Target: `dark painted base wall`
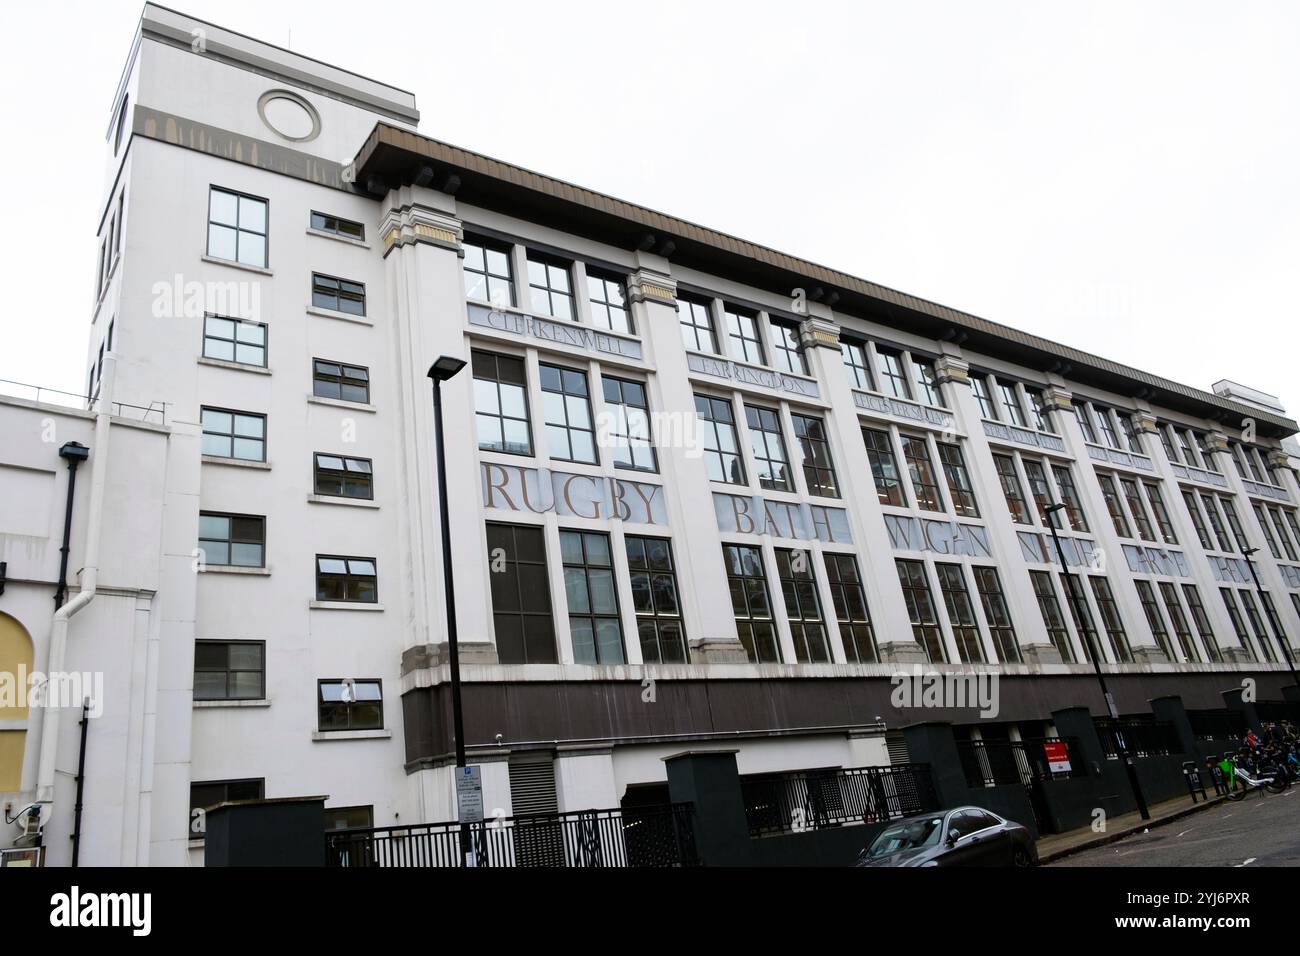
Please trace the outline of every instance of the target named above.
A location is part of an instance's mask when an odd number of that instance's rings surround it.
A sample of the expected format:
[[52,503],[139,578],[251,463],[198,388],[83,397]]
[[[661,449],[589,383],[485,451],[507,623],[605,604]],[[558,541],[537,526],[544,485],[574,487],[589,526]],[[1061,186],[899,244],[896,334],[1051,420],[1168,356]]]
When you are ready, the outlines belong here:
[[[510,749],[583,742],[669,742],[697,735],[725,737],[736,734],[841,733],[851,728],[873,726],[880,716],[893,728],[920,721],[977,722],[978,711],[934,709],[899,711],[890,704],[893,686],[887,677],[870,678],[800,678],[728,680],[656,680],[654,702],[643,702],[641,681],[518,682],[466,683],[462,686],[467,746],[494,748],[497,733]],[[1125,673],[1109,675],[1107,679],[1121,713],[1150,713],[1152,699],[1173,695],[1181,697],[1187,709],[1218,709],[1224,706],[1223,692],[1253,676],[1261,700],[1281,700],[1291,678],[1283,672]],[[999,721],[1049,720],[1054,710],[1072,706],[1086,707],[1099,716],[1104,710],[1093,674],[1001,676]],[[408,770],[445,761],[452,751],[449,685],[442,684],[405,693],[402,700]]]

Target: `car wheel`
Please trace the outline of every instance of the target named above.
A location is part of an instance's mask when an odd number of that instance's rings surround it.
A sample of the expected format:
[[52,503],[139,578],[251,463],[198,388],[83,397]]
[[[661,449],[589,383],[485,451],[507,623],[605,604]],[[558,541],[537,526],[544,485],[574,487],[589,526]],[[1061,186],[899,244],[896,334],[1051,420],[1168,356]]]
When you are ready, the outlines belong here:
[[1013,865],[1017,867],[1029,867],[1033,865],[1033,862],[1029,852],[1026,848],[1019,846],[1015,846],[1013,853]]

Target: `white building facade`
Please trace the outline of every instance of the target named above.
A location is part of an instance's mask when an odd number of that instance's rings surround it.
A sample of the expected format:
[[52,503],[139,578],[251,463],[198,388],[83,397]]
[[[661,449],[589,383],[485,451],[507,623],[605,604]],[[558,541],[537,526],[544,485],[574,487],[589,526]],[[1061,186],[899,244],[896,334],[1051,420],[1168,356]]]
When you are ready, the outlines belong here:
[[[1014,737],[1050,734],[1053,708],[1099,704],[1091,659],[1099,652],[1123,714],[1167,693],[1209,710],[1246,677],[1278,700],[1300,632],[1300,488],[1282,442],[1298,429],[1282,410],[1197,390],[426,138],[411,94],[149,4],[113,105],[84,407],[0,397],[0,669],[102,675],[79,776],[80,708],[5,706],[0,713],[0,791],[11,812],[38,808],[50,865],[70,862],[78,775],[84,790],[79,862],[102,865],[202,864],[202,808],[229,799],[327,794],[327,826],[390,825],[454,819],[444,588],[429,364],[447,354],[470,364],[442,387],[467,748],[482,770],[490,814],[602,808],[663,797],[663,757],[691,748],[734,748],[742,774],[889,763],[888,731],[928,715],[893,708],[891,676],[911,666],[998,674],[998,715],[944,715]],[[54,609],[69,470],[59,451],[70,440],[89,447],[71,502],[68,604]],[[0,847],[24,842],[19,821],[0,831]],[[1048,522],[1055,520],[1069,569],[1063,575]]]

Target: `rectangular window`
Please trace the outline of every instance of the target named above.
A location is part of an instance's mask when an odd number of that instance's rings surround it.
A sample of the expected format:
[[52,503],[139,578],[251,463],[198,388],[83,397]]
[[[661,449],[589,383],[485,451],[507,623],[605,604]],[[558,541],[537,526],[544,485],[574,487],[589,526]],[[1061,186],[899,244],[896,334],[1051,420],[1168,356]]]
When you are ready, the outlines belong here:
[[851,386],[858,389],[869,390],[875,390],[871,374],[866,348],[864,344],[848,340],[841,340],[841,348],[843,363]]
[[625,663],[622,631],[612,561],[609,535],[602,533],[561,530],[559,534],[569,618],[571,640],[575,664],[615,665]]
[[265,566],[265,517],[255,516],[200,512],[198,547],[202,553],[202,561],[209,565],[259,568]]
[[318,685],[318,728],[320,732],[336,732],[374,730],[383,730],[383,715],[382,685],[379,679],[347,679],[319,680]]
[[316,559],[316,600],[324,602],[365,603],[377,603],[377,568],[374,558],[344,556],[318,555]]
[[364,284],[335,277],[314,273],[312,281],[312,305],[316,308],[331,310],[359,316],[366,315],[366,297]]
[[532,311],[540,315],[574,322],[576,318],[568,263],[529,253],[527,259],[529,290]]
[[1230,553],[1234,550],[1226,531],[1216,503],[1218,499],[1214,496],[1202,493],[1200,497],[1210,524],[1221,550]]
[[1265,660],[1270,663],[1277,663],[1272,643],[1269,637],[1265,624],[1251,592],[1243,590],[1238,593],[1246,614],[1247,619],[1251,625]]
[[797,659],[800,663],[827,663],[831,657],[814,574],[812,568],[812,555],[810,551],[777,548],[775,552],[779,580]]
[[365,232],[363,224],[315,211],[311,211],[310,216],[310,225],[312,229],[333,234],[364,242]]
[[1214,545],[1207,530],[1204,518],[1200,510],[1195,493],[1184,487],[1181,492],[1187,510],[1202,547],[1208,550],[1213,549]]
[[683,343],[686,348],[695,351],[716,354],[717,350],[709,303],[694,299],[678,298],[679,322]]
[[1300,525],[1295,512],[1288,509],[1281,509],[1280,511],[1286,523],[1297,546],[1300,547]]
[[1126,538],[1131,537],[1132,533],[1120,502],[1119,495],[1114,479],[1110,474],[1097,473],[1097,479],[1103,493],[1103,497],[1117,535]]
[[907,465],[918,507],[925,510],[943,511],[942,501],[935,477],[927,443],[924,437],[900,435],[904,458]]
[[1090,576],[1089,580],[1098,608],[1115,660],[1121,662],[1130,663],[1134,660],[1118,607],[1107,579],[1099,576]]
[[1120,485],[1141,538],[1148,541],[1157,541],[1147,514],[1145,506],[1141,498],[1136,481],[1129,478],[1120,478]]
[[678,587],[670,542],[665,539],[627,535],[624,540],[630,576],[631,590],[643,660],[648,663],[688,663],[687,647]]
[[875,350],[877,356],[879,377],[882,391],[895,397],[907,400],[911,398],[907,385],[907,378],[903,369],[903,359],[901,353],[878,345]]
[[1275,560],[1281,560],[1282,556],[1267,517],[1263,508],[1259,503],[1252,502],[1252,508],[1270,553]]
[[746,481],[742,459],[739,453],[733,408],[729,401],[697,394],[695,398],[696,412],[702,423],[705,462],[710,480],[743,485]]
[[313,359],[313,394],[317,397],[369,405],[370,396],[368,368],[325,360]]
[[556,649],[543,529],[539,526],[526,526],[486,523],[494,629],[498,657],[501,664],[557,663]]
[[735,360],[756,364],[764,364],[764,354],[758,328],[757,316],[727,305],[724,309],[724,317],[727,331],[730,353]]
[[1131,415],[1125,413],[1115,412],[1121,427],[1122,433],[1130,451],[1139,454],[1145,454],[1139,435],[1136,429]]
[[1267,512],[1272,521],[1274,532],[1285,554],[1288,561],[1295,562],[1297,558],[1296,550],[1291,541],[1280,509],[1274,506],[1268,506]]
[[738,634],[751,663],[780,663],[781,655],[768,592],[761,551],[756,547],[737,545],[723,545],[723,554]]
[[314,453],[314,493],[320,495],[369,500],[373,500],[373,477],[371,460],[330,454]]
[[1179,659],[1172,647],[1159,606],[1156,601],[1151,583],[1145,580],[1139,579],[1134,581],[1150,629],[1159,646],[1165,654],[1168,660],[1176,663]]
[[1043,465],[1038,460],[1022,458],[1022,462],[1029,485],[1029,489],[1038,511],[1040,519],[1043,525],[1061,527],[1058,513],[1049,513],[1047,509],[1052,503],[1052,496]]
[[896,559],[896,566],[915,641],[925,650],[931,663],[947,662],[947,658],[935,607],[925,572],[924,564],[920,561]]
[[879,658],[865,592],[856,558],[850,554],[839,554],[826,552],[824,556],[832,599],[846,658],[851,663],[877,663]]
[[889,434],[885,431],[863,427],[861,431],[868,455],[874,482],[881,505],[906,506],[898,469]]
[[805,358],[799,340],[798,328],[783,322],[772,321],[771,326],[777,368],[796,375],[808,375],[808,370]]
[[1100,406],[1094,406],[1093,408],[1103,437],[1107,446],[1116,449],[1120,448],[1120,442],[1111,417],[1111,411],[1107,408]]
[[755,469],[760,486],[766,489],[792,491],[787,457],[780,425],[779,413],[775,410],[747,405],[745,410]]
[[1073,663],[1075,659],[1069,639],[1068,631],[1052,581],[1050,573],[1042,571],[1029,571],[1036,598],[1048,635],[1064,662]]
[[972,373],[969,378],[969,385],[979,407],[980,413],[984,419],[997,420],[998,417],[988,390],[987,380],[981,375]]
[[587,273],[588,296],[592,322],[597,327],[626,334],[632,334],[633,330],[625,293],[623,280],[618,277],[593,271],[589,269]]
[[979,626],[960,564],[936,563],[935,567],[953,635],[961,661],[967,663],[983,663],[985,658],[980,639]]
[[1075,532],[1086,533],[1090,530],[1085,517],[1081,499],[1072,478],[1072,474],[1067,466],[1059,465],[1053,465],[1052,470],[1062,501],[1065,505],[1065,511]]
[[1092,444],[1098,444],[1096,432],[1093,426],[1087,407],[1079,401],[1073,401],[1072,405],[1076,420],[1082,432],[1085,441]]
[[656,454],[652,441],[646,387],[641,383],[604,375],[602,380],[605,406],[608,417],[608,440],[611,446],[615,467],[650,472],[657,472]]
[[1170,582],[1159,582],[1158,587],[1175,636],[1179,643],[1182,661],[1200,663],[1200,658],[1186,616],[1183,611],[1176,587]]
[[1078,576],[1063,571],[1061,578],[1068,598],[1067,602],[1074,625],[1081,642],[1085,659],[1091,662],[1098,646],[1098,635],[1081,581]]
[[254,461],[266,461],[266,416],[239,412],[230,410],[204,407],[201,411],[202,433],[202,453],[207,456]]
[[477,439],[479,449],[523,455],[532,455],[524,360],[520,358],[477,350],[472,350]]
[[985,616],[999,661],[1006,663],[1020,663],[1022,659],[1010,612],[1002,590],[997,570],[992,567],[972,567]]
[[1015,383],[999,379],[996,383],[999,399],[1004,415],[1003,420],[1009,424],[1020,427],[1026,427],[1026,419],[1020,402]]
[[932,406],[944,407],[935,369],[934,363],[927,359],[920,358],[914,355],[912,359],[914,375],[913,380],[917,400]]
[[836,475],[822,418],[795,414],[791,414],[793,429],[801,453],[803,474],[809,494],[835,498],[839,496]]
[[265,799],[264,779],[247,779],[243,780],[209,781],[195,781],[190,783],[190,813],[188,827],[189,839],[203,839],[205,832],[205,811],[226,802]]
[[1195,585],[1186,583],[1182,585],[1183,594],[1193,622],[1211,661],[1217,663],[1222,661],[1222,655],[1208,615]]
[[327,833],[331,831],[359,829],[370,829],[374,827],[373,806],[355,806],[353,807],[333,807],[324,809],[324,828]]
[[1259,657],[1248,633],[1239,607],[1235,599],[1235,592],[1230,588],[1219,588],[1223,600],[1235,633],[1241,646],[1252,661],[1258,661]]
[[204,318],[203,356],[212,359],[250,365],[264,368],[267,364],[267,325],[234,319],[209,315]]
[[1170,436],[1172,426],[1162,424],[1157,427],[1162,446],[1169,461],[1173,463],[1180,463],[1180,459]]
[[540,363],[539,374],[549,457],[556,459],[594,464],[598,462],[595,441],[595,436],[586,375],[581,371]]
[[1200,463],[1197,453],[1196,444],[1189,430],[1182,428],[1175,428],[1174,432],[1179,444],[1183,459],[1186,464],[1193,467],[1199,467]]
[[491,244],[467,238],[461,243],[465,255],[462,263],[466,298],[473,300],[488,302],[497,307],[514,307],[515,300],[510,250],[508,246]]
[[214,187],[210,187],[207,256],[265,269],[268,263],[268,204],[266,200]]
[[938,441],[937,446],[939,458],[944,471],[954,510],[959,515],[969,517],[980,517],[969,475],[960,446]]
[[195,642],[195,666],[193,695],[195,700],[261,700],[265,698],[265,643],[252,641],[210,641],[200,640]]
[[1179,543],[1173,528],[1172,522],[1158,485],[1148,482],[1143,485],[1157,526],[1165,542],[1174,545]]
[[1249,549],[1249,544],[1231,498],[1222,497],[1217,499],[1222,507],[1227,524],[1240,550],[1244,551]]
[[1016,524],[1033,524],[1024,496],[1014,461],[1009,455],[993,454],[993,460],[1011,517]]
[[1033,425],[1040,431],[1048,433],[1055,433],[1051,420],[1051,415],[1043,391],[1037,388],[1025,387],[1024,392],[1028,400]]

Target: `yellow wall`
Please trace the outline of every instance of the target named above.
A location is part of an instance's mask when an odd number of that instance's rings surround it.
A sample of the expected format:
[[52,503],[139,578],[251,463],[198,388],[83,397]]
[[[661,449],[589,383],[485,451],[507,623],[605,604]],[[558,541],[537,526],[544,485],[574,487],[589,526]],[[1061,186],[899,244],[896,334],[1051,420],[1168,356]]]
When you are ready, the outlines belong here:
[[[33,645],[25,629],[13,618],[0,612],[0,678],[8,685],[0,696],[0,721],[21,721],[27,719],[26,692],[27,688],[26,679],[33,669]],[[21,789],[26,730],[0,730],[0,792],[11,792]],[[23,706],[7,706],[9,694],[20,694],[18,700]],[[18,684],[22,668],[22,684]]]

